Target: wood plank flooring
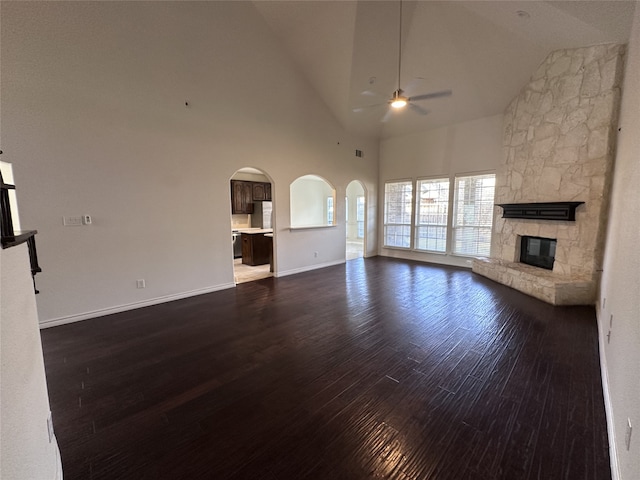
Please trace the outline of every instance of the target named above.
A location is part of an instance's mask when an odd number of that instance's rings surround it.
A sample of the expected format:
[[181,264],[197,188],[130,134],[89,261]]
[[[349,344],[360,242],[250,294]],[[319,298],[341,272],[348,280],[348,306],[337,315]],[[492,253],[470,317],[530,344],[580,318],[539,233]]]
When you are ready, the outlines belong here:
[[554,307],[461,269],[376,257],[287,277],[264,279],[219,292],[45,330],[42,334],[49,391],[56,434],[62,454],[65,480],[132,479],[443,479],[562,479],[606,480],[611,478],[599,362],[595,313],[592,307]]

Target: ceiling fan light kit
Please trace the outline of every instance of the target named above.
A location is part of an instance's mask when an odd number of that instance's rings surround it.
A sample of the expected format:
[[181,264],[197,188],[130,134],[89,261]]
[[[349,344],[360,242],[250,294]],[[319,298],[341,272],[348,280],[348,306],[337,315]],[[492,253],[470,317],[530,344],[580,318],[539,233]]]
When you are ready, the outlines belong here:
[[397,109],[405,107],[408,103],[409,99],[406,97],[402,95],[402,91],[403,90],[399,89],[393,93],[393,97],[390,101],[391,108],[392,107]]

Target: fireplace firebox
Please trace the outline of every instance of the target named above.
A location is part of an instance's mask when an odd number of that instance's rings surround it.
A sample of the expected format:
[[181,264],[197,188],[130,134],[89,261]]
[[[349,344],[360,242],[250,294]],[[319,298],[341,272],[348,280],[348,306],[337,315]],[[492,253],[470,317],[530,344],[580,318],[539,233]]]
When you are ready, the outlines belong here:
[[552,270],[555,258],[557,240],[539,237],[523,236],[521,237],[520,262],[530,265],[550,270]]

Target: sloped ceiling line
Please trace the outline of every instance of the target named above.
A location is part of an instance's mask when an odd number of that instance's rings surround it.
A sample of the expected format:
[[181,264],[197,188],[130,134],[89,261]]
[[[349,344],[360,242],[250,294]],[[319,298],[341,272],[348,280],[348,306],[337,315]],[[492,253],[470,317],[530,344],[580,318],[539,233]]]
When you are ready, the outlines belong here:
[[[398,1],[359,1],[257,1],[253,3],[284,47],[339,122],[353,134],[382,138],[418,132],[501,113],[545,57],[553,50],[605,43],[627,43],[635,1],[455,1],[403,1],[403,39],[402,80],[405,85],[416,77],[424,77],[413,94],[450,88],[455,92],[452,97],[420,103],[431,113],[424,116],[405,109],[383,124],[379,120],[386,110],[386,105],[353,113],[353,107],[376,102],[361,95],[362,90],[371,89],[384,96],[382,102],[396,89],[397,81]],[[371,76],[377,77],[374,86],[368,83]]]

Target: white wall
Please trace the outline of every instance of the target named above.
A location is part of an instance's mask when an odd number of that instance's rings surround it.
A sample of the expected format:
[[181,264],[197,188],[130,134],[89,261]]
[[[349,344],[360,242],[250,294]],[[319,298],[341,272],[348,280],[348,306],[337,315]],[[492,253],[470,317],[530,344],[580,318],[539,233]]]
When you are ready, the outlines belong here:
[[435,254],[388,248],[383,248],[383,219],[384,185],[386,181],[432,177],[453,177],[458,174],[494,171],[500,164],[502,157],[502,127],[503,115],[500,114],[412,135],[394,137],[381,141],[380,150],[379,188],[381,193],[379,200],[379,232],[378,241],[380,255],[425,261],[451,265],[468,266],[467,258],[441,254]]
[[[43,272],[39,277],[38,309],[41,321],[53,324],[160,301],[233,286],[231,243],[229,238],[230,210],[229,180],[238,168],[250,166],[266,172],[273,181],[276,274],[290,273],[344,261],[344,193],[347,183],[357,177],[367,186],[369,205],[376,205],[378,142],[347,135],[286,55],[250,2],[2,2],[2,97],[3,149],[21,189],[22,226],[39,230],[38,245]],[[337,189],[337,227],[323,231],[289,232],[289,184],[296,178],[312,172],[330,181]],[[92,214],[92,226],[62,227],[62,216]],[[146,279],[146,289],[135,289],[136,279]],[[366,150],[366,159],[353,156],[355,148]],[[368,227],[376,228],[375,209]]]
[[47,423],[49,404],[35,298],[30,270],[27,243],[0,250],[1,277],[0,284],[0,381],[0,478],[10,480],[32,479],[53,480],[59,477],[60,461],[55,437],[49,442]]
[[[609,410],[610,441],[613,445],[614,479],[631,480],[640,478],[640,257],[638,251],[640,236],[640,220],[637,214],[637,208],[640,204],[640,127],[640,5],[636,4],[632,32],[627,55],[627,63],[623,88],[617,152],[615,163],[613,190],[606,244],[598,314],[601,343],[601,360]],[[631,419],[633,430],[630,450],[626,451],[625,438],[627,418]],[[609,343],[606,337],[610,329],[611,334]]]

